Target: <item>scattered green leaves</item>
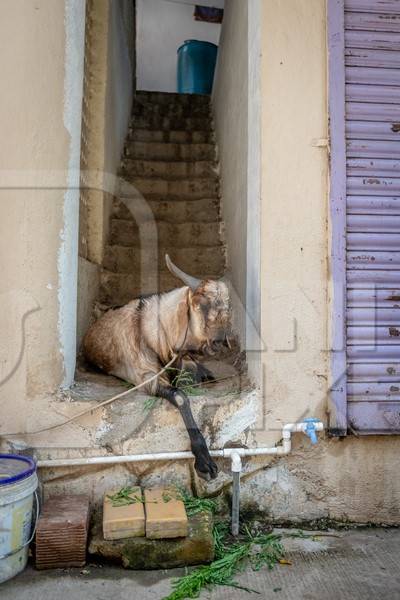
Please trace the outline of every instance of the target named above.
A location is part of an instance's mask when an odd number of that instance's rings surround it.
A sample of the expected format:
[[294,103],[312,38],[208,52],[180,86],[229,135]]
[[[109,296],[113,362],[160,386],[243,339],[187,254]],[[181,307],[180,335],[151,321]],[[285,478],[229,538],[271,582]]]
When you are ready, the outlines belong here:
[[284,549],[282,543],[282,535],[271,533],[267,534],[259,533],[252,534],[247,528],[239,540],[234,540],[229,537],[229,525],[225,522],[214,525],[215,560],[209,565],[200,567],[188,574],[173,581],[173,592],[163,600],[183,600],[198,597],[202,589],[215,585],[224,585],[242,589],[248,592],[260,593],[258,591],[242,587],[233,579],[239,573],[248,565],[254,570],[258,570],[265,566],[270,568],[283,559]]
[[112,495],[107,495],[107,497],[112,503],[112,507],[119,507],[133,504],[138,503],[144,503],[142,497],[135,494],[135,490],[130,487],[125,487]]
[[208,512],[212,514],[216,513],[216,503],[214,500],[206,498],[198,498],[191,495],[183,488],[178,489],[178,495],[177,497],[183,501],[188,517],[190,517],[201,512]]

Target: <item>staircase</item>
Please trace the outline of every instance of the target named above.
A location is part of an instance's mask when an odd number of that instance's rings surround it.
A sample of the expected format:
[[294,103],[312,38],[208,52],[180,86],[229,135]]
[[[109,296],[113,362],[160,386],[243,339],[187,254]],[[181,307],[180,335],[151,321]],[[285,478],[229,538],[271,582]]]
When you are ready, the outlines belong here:
[[[113,202],[108,243],[105,249],[101,278],[100,301],[107,305],[122,305],[141,294],[167,291],[182,284],[166,270],[164,256],[167,252],[176,264],[185,271],[200,278],[222,276],[225,268],[225,248],[223,243],[220,210],[218,169],[212,121],[210,100],[208,96],[186,95],[152,92],[138,92],[135,98],[129,130],[125,145],[120,174],[124,181],[117,196]],[[141,243],[138,227],[130,211],[122,201],[139,202],[137,190],[142,194],[150,208],[141,226]],[[154,223],[157,229],[157,250],[151,245]]]

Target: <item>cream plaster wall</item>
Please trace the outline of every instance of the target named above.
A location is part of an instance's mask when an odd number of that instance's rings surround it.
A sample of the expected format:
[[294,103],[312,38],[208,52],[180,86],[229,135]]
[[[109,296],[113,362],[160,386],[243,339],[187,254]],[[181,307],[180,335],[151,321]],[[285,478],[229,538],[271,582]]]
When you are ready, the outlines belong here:
[[[81,18],[83,2],[40,0],[34,3],[6,0],[2,5],[0,33],[3,44],[0,58],[3,86],[0,102],[0,128],[2,141],[0,151],[0,259],[2,274],[0,288],[0,381],[1,431],[26,429],[31,413],[36,410],[34,399],[49,397],[60,385],[69,383],[74,370],[75,352],[77,229],[78,192],[75,184],[79,166],[80,118],[83,73],[80,69],[79,49],[83,44],[82,33],[74,21]],[[70,79],[71,67],[74,71],[74,79]]]
[[229,277],[236,293],[233,297],[234,303],[235,326],[240,336],[243,348],[245,344],[246,267],[247,211],[248,122],[248,3],[240,0],[226,0],[212,100],[220,165],[222,204],[222,211],[225,228],[224,232],[227,246],[228,268]]
[[274,428],[279,422],[295,420],[312,413],[319,417],[325,417],[327,364],[326,342],[327,330],[327,196],[328,161],[326,148],[316,147],[316,140],[327,137],[326,90],[326,27],[325,2],[321,0],[292,0],[289,5],[285,0],[263,0],[262,70],[262,257],[261,278],[262,300],[262,337],[265,348],[262,354],[264,369],[264,413],[266,417],[266,429]]
[[245,3],[238,0],[226,0],[219,53],[213,92],[213,106],[221,172],[222,204],[228,262],[228,276],[233,287],[232,296],[236,330],[241,340],[241,345],[247,352],[249,375],[256,384],[260,384],[260,239],[261,129],[261,88],[260,65],[261,43],[261,0],[249,0]]
[[78,339],[78,347],[87,327],[93,308],[93,300],[97,298],[99,279],[87,262],[101,266],[108,233],[110,212],[113,195],[119,186],[117,174],[129,122],[134,88],[135,54],[134,44],[135,32],[134,2],[130,0],[88,0],[85,48],[85,65],[84,110],[82,144],[81,176],[85,189],[81,192],[80,213],[80,256],[84,259],[79,264],[79,278],[82,283],[90,269],[92,287],[83,286],[79,290]]
[[[331,358],[327,350],[328,295],[327,286],[329,274],[327,261],[328,247],[327,221],[328,217],[328,156],[326,148],[318,142],[327,138],[326,7],[323,0],[263,0],[262,39],[262,250],[261,282],[262,288],[262,336],[265,349],[262,354],[264,372],[263,403],[264,422],[256,434],[258,443],[279,439],[279,425],[314,415],[327,422],[327,383]],[[353,521],[399,523],[400,486],[397,477],[400,440],[398,436],[349,437],[342,440],[325,438],[313,448],[305,437],[296,436],[294,451],[289,457],[270,462],[269,468],[263,469],[264,461],[247,465],[247,470],[260,469],[254,476],[244,476],[243,499],[274,519],[296,521],[320,518],[349,519]]]

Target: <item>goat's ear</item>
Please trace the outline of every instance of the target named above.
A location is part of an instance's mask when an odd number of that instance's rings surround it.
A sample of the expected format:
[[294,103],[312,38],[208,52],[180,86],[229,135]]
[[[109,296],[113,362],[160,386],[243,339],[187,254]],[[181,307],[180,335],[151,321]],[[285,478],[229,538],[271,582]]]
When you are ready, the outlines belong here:
[[204,292],[203,287],[199,286],[194,292],[191,292],[190,300],[192,307],[196,310],[200,310],[204,313],[208,308],[209,304],[209,300]]

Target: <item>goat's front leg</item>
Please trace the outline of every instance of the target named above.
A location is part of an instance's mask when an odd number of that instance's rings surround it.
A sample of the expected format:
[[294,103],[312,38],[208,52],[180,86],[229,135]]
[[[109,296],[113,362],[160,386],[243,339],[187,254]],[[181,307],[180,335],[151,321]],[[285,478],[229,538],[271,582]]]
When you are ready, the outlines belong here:
[[157,395],[166,399],[174,405],[179,410],[189,435],[191,445],[191,449],[195,457],[195,468],[199,476],[204,479],[208,480],[216,478],[218,471],[217,466],[210,456],[205,440],[196,423],[192,413],[189,400],[185,393],[177,388],[170,386],[159,386],[157,390]]

